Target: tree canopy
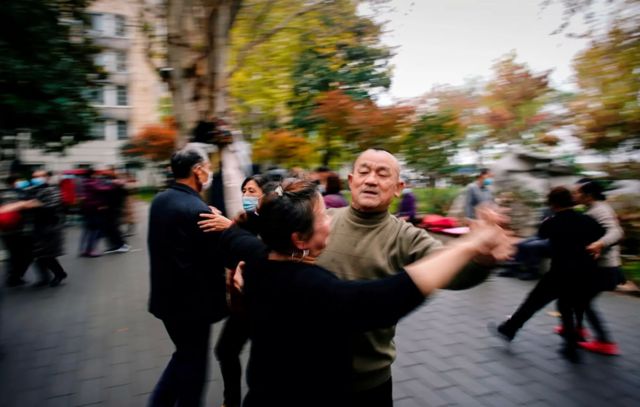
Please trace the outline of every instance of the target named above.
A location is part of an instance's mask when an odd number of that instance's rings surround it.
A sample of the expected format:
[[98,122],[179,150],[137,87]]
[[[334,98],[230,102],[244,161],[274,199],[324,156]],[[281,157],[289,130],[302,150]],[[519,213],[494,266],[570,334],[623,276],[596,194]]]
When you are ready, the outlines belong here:
[[63,146],[59,142],[64,136],[66,144],[87,139],[96,116],[89,102],[88,90],[100,76],[92,58],[98,51],[85,36],[85,10],[89,0],[21,0],[1,2],[2,22],[0,26],[0,123],[0,132],[12,133],[19,129],[28,129],[31,133],[33,144],[43,146]]

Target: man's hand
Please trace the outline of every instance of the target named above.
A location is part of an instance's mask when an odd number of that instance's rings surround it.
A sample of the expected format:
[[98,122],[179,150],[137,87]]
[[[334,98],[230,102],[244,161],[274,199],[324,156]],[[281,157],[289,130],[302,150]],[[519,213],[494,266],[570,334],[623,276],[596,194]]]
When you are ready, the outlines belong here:
[[494,204],[488,203],[482,203],[475,207],[476,218],[481,221],[488,222],[486,223],[493,224],[503,226],[507,225],[511,220],[507,213],[509,212],[509,208],[498,206]]

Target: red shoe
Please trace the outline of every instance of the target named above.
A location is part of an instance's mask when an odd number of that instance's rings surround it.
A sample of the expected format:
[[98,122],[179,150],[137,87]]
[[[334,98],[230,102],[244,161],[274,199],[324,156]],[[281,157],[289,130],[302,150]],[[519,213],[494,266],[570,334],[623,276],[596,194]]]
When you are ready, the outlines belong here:
[[579,342],[579,346],[589,351],[606,355],[620,355],[619,349],[617,344],[612,342],[590,341],[592,342]]
[[[590,335],[589,331],[585,328],[580,328],[577,332],[580,338],[586,339],[590,337]],[[558,325],[554,327],[554,333],[559,334],[557,335],[562,335],[564,331],[564,327],[562,325]]]

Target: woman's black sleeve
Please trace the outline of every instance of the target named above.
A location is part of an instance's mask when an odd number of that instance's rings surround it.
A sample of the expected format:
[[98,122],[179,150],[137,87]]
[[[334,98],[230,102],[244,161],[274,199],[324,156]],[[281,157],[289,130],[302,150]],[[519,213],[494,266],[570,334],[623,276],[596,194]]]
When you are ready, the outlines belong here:
[[337,279],[328,280],[321,290],[317,290],[317,298],[308,298],[312,301],[320,301],[325,303],[333,320],[338,321],[355,331],[364,331],[372,329],[386,327],[396,324],[398,320],[409,313],[423,303],[425,298],[406,272],[403,270],[392,276],[377,280],[367,281],[345,281]]

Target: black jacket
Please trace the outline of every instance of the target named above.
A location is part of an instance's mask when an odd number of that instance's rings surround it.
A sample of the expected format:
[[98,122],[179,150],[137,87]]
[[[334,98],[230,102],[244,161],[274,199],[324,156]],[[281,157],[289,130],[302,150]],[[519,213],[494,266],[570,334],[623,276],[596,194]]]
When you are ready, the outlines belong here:
[[211,211],[195,190],[183,184],[175,183],[155,197],[151,205],[149,218],[148,241],[150,264],[151,290],[149,304],[149,311],[160,319],[174,319],[216,322],[228,315],[225,294],[225,277],[222,257],[219,248],[219,233],[204,233],[198,228],[199,214]]

